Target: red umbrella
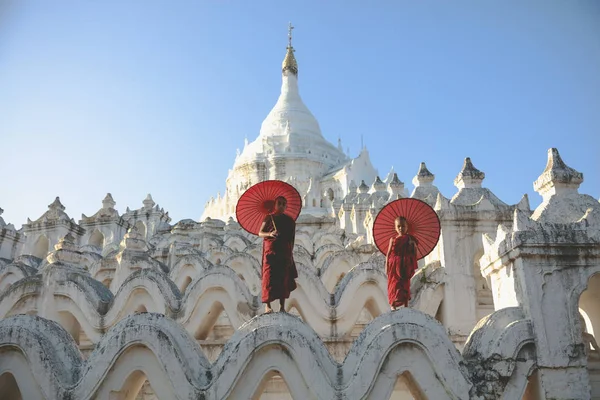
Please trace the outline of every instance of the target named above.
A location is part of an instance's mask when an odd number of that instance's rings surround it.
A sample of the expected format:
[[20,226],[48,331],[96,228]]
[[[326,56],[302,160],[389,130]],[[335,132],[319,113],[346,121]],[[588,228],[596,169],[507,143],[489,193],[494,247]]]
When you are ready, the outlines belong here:
[[408,223],[408,233],[418,239],[417,254],[418,260],[429,254],[435,247],[439,239],[441,228],[439,219],[435,211],[426,203],[420,200],[411,198],[403,198],[394,201],[388,204],[380,211],[375,219],[373,227],[373,235],[375,243],[378,248],[382,253],[386,254],[388,249],[390,238],[398,236],[395,227],[395,219],[400,216],[405,217]]
[[286,214],[296,220],[301,211],[302,205],[301,197],[297,190],[291,185],[279,180],[269,180],[258,183],[254,185],[244,192],[238,201],[236,208],[236,217],[238,222],[245,230],[254,235],[258,235],[260,228],[265,217],[274,212],[275,199],[280,196],[286,197],[287,203]]

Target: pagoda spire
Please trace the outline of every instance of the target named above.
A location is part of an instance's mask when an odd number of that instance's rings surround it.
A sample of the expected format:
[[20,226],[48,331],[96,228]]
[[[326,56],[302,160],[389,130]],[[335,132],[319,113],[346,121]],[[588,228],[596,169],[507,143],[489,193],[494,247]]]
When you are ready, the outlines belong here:
[[288,71],[297,76],[298,74],[298,65],[294,55],[295,50],[292,45],[292,31],[294,28],[290,22],[288,26],[288,42],[287,51],[284,59],[282,65],[282,73]]

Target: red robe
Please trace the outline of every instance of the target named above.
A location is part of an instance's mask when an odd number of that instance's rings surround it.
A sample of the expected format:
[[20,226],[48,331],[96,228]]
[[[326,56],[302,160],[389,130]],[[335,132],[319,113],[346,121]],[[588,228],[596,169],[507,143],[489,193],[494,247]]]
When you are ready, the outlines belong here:
[[391,250],[388,255],[386,269],[388,280],[388,301],[391,306],[396,307],[403,305],[407,306],[411,298],[410,289],[410,281],[412,277],[417,269],[417,263],[416,248],[412,248],[409,243],[409,238],[413,239],[415,246],[419,243],[413,236],[407,234],[397,237],[393,240]]
[[[285,299],[289,298],[290,294],[297,286],[295,280],[298,275],[293,258],[293,244],[295,236],[295,222],[292,218],[285,214],[273,215],[278,234],[278,238],[264,238],[263,245],[262,278],[262,302],[267,303],[279,299]],[[264,231],[269,232],[274,230],[270,215],[266,220]]]

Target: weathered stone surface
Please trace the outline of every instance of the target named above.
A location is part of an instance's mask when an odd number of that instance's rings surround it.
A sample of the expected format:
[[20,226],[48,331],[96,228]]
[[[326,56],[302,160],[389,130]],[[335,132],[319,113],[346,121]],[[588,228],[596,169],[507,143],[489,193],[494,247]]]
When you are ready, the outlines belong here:
[[[214,365],[208,362],[196,342],[177,324],[160,314],[144,313],[125,318],[106,333],[87,360],[83,359],[69,335],[57,324],[39,317],[18,316],[0,320],[0,349],[8,346],[26,354],[34,381],[42,388],[43,397],[53,399],[103,397],[111,391],[125,392],[128,384],[118,377],[128,376],[138,368],[137,357],[153,354],[152,363],[162,367],[157,373],[166,374],[167,384],[160,392],[179,399],[194,399],[251,398],[256,389],[256,384],[270,370],[284,371],[288,382],[296,382],[290,389],[293,397],[328,399],[334,398],[359,399],[382,390],[393,382],[377,379],[379,370],[389,367],[390,357],[395,359],[405,353],[416,356],[412,367],[407,367],[431,393],[442,387],[449,398],[458,399],[466,398],[471,387],[459,354],[447,337],[442,327],[430,318],[414,310],[407,309],[384,315],[373,322],[356,341],[343,363],[337,363],[331,357],[318,335],[294,316],[284,313],[278,313],[254,318],[239,328],[226,345]],[[253,376],[254,386],[245,384]],[[144,370],[153,371],[152,366],[146,365]],[[151,382],[158,377],[148,376]],[[420,350],[416,353],[412,350],[415,346]]]

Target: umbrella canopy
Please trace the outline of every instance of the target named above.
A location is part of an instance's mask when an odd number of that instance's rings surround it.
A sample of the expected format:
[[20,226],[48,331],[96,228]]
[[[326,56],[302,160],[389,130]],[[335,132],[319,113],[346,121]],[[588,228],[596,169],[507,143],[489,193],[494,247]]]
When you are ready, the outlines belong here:
[[254,235],[258,235],[264,218],[275,211],[275,199],[280,196],[286,197],[287,203],[286,214],[296,220],[300,213],[302,206],[302,200],[300,195],[296,189],[291,185],[279,180],[269,180],[255,184],[243,193],[236,206],[236,217],[238,222],[245,230]]
[[431,206],[421,200],[410,198],[403,198],[394,201],[388,204],[380,211],[375,219],[373,227],[373,235],[375,243],[378,248],[382,253],[386,254],[388,249],[390,238],[398,236],[395,227],[395,221],[397,217],[401,216],[405,217],[408,223],[408,233],[418,239],[417,254],[418,260],[429,254],[434,248],[438,242],[441,231],[440,221],[436,213]]

